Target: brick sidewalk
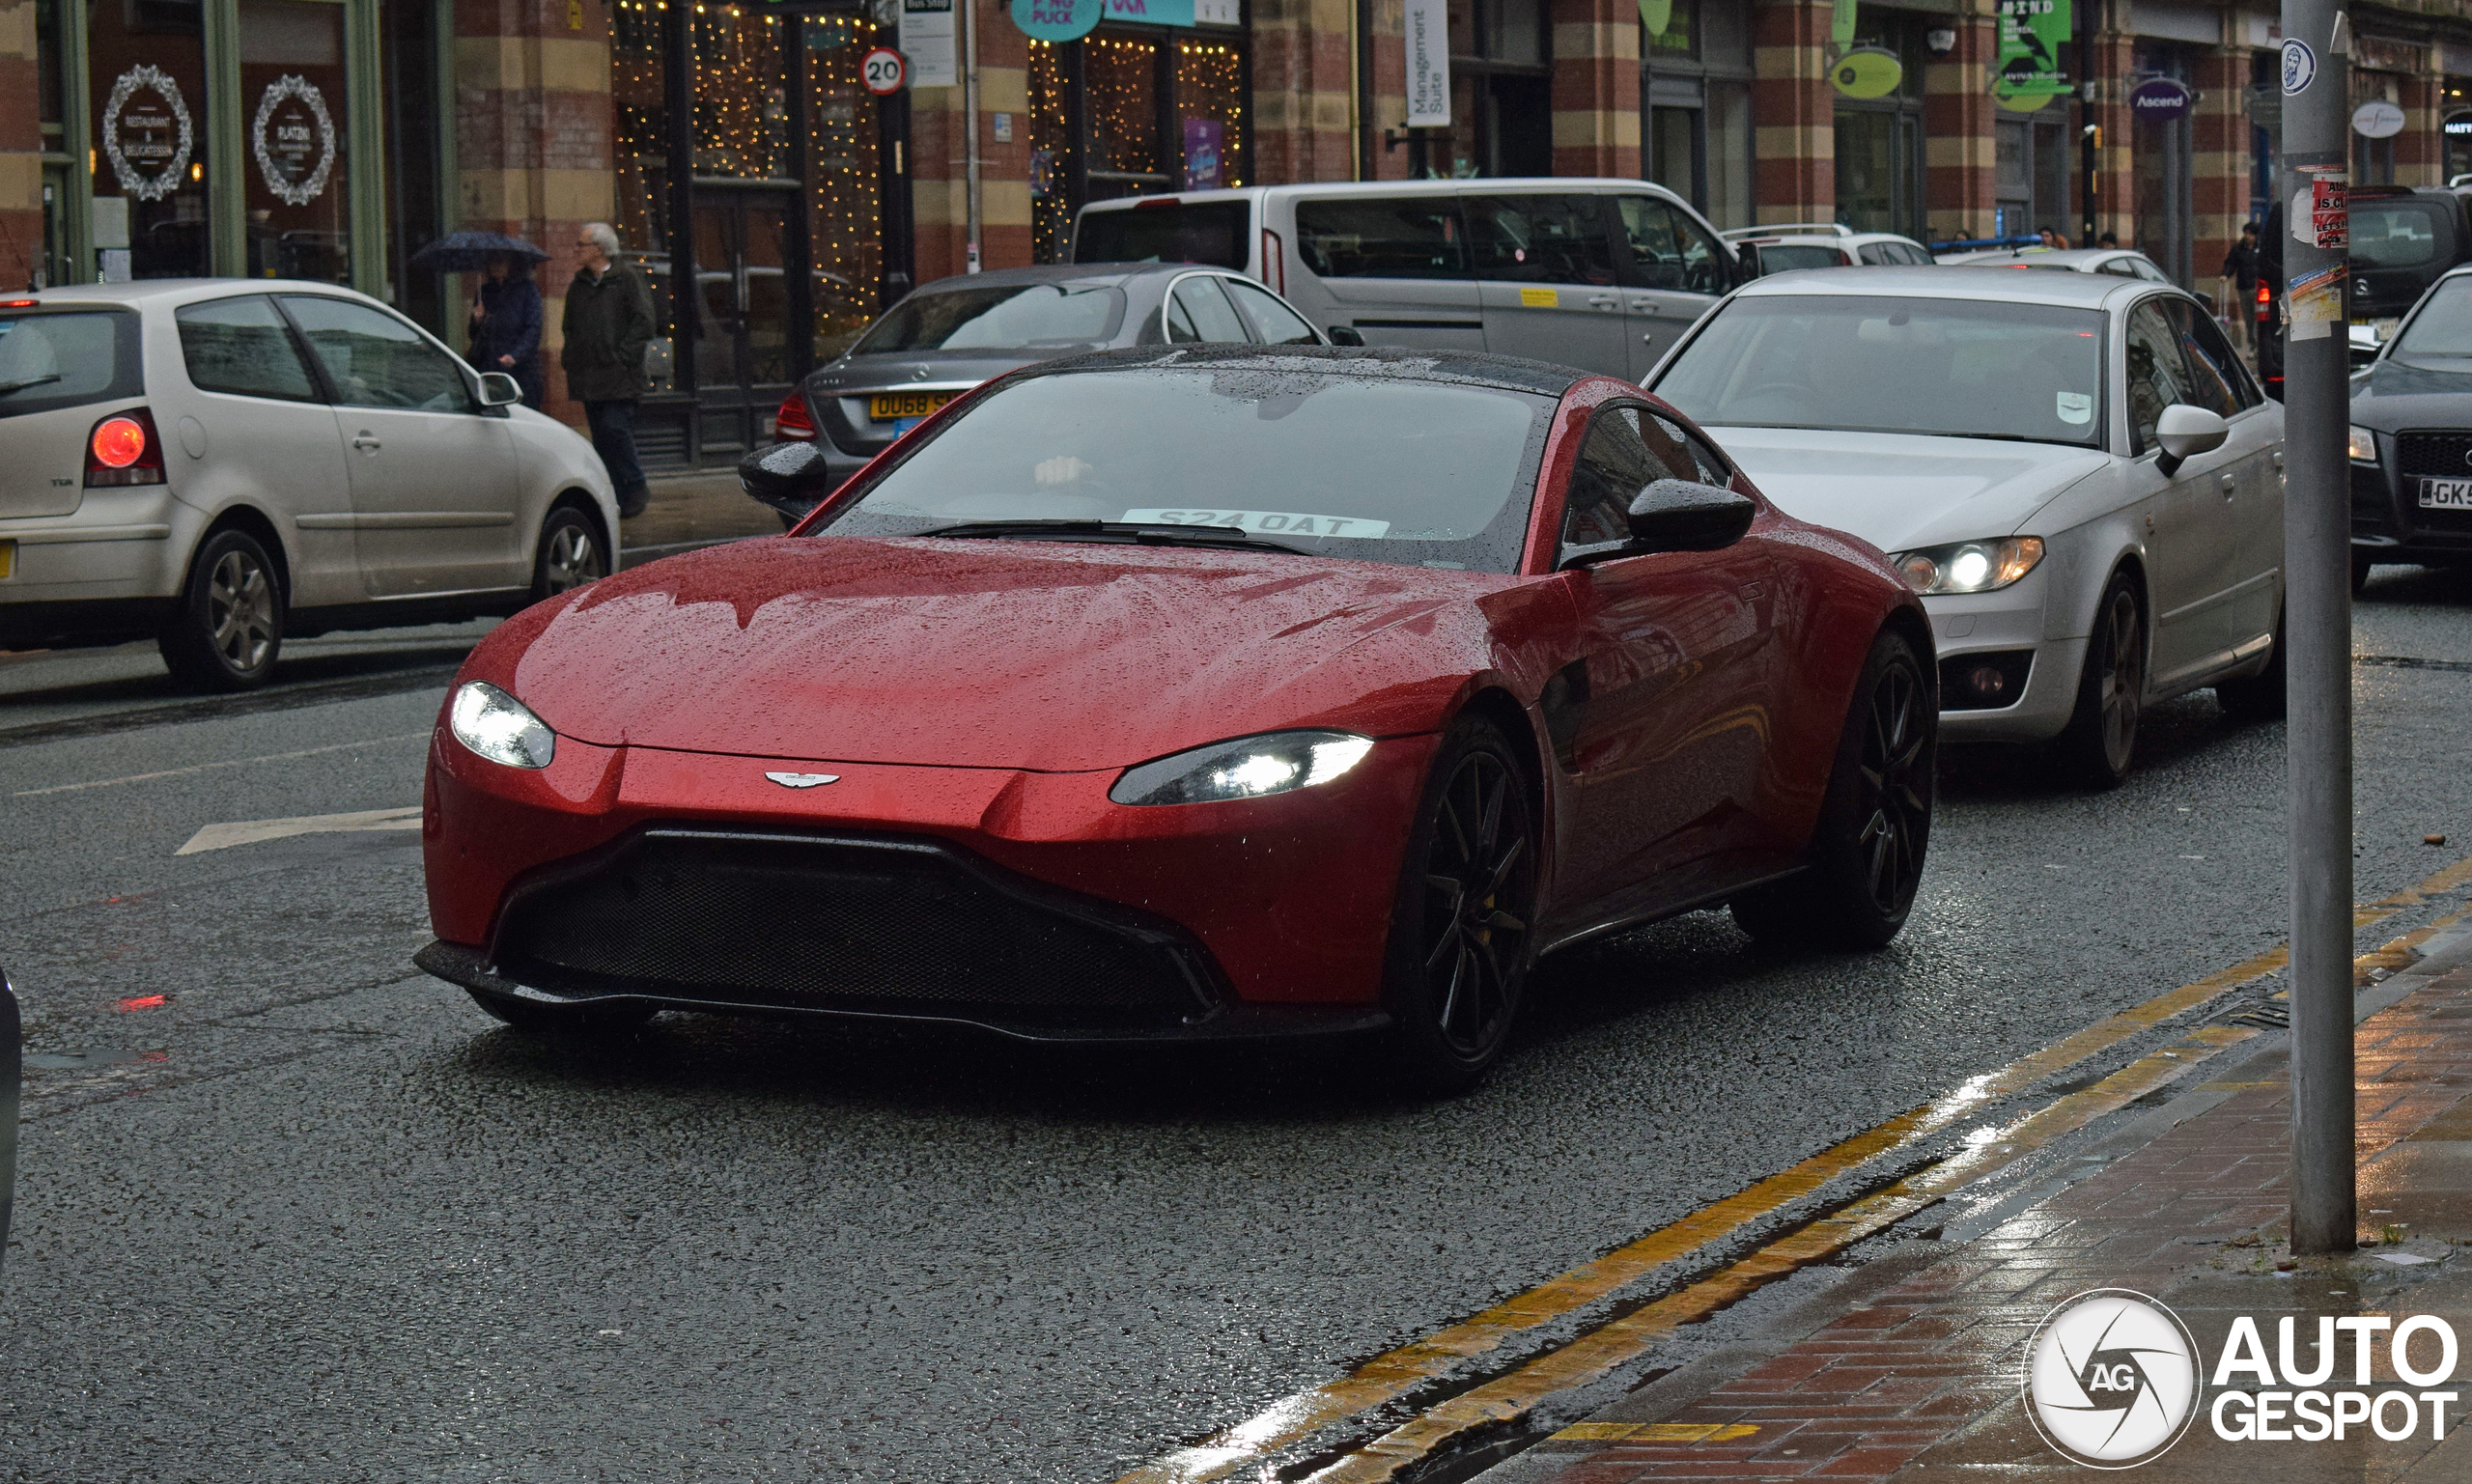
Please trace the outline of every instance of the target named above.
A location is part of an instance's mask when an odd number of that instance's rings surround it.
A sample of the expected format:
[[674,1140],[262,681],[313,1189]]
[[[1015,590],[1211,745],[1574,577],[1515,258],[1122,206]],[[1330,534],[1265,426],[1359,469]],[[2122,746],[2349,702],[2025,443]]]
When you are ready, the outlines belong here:
[[[2038,1321],[2062,1301],[2092,1288],[2129,1288],[2163,1300],[2191,1327],[2205,1368],[2220,1354],[2233,1315],[2253,1314],[2272,1346],[2277,1317],[2299,1314],[2306,1354],[2317,1315],[2440,1313],[2472,1344],[2471,1253],[2445,1261],[2472,1232],[2472,966],[2430,977],[2357,1028],[2357,1107],[2364,1237],[2403,1238],[2381,1248],[2440,1258],[2427,1266],[2394,1267],[2369,1246],[2350,1258],[2291,1263],[2280,1246],[2289,1140],[2288,1059],[2281,1049],[2250,1058],[2230,1097],[1850,1310],[1796,1344],[1677,1410],[1628,1416],[1622,1403],[1543,1443],[1503,1473],[1560,1484],[1619,1484],[1666,1478],[1949,1481],[1981,1476],[2050,1481],[2089,1476],[2044,1445],[2025,1414],[2018,1385],[2025,1345]],[[2349,1442],[2258,1444],[2221,1442],[2202,1415],[2157,1472],[2172,1479],[2472,1478],[2472,1439],[2384,1442],[2354,1426]]]

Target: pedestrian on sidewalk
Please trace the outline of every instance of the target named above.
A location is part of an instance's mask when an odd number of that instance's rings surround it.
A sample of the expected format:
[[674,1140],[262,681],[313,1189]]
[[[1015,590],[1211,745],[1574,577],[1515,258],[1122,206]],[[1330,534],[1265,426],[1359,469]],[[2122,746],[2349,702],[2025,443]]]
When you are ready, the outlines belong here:
[[2229,300],[2222,317],[2235,348],[2245,353],[2254,352],[2254,319],[2253,304],[2260,277],[2259,232],[2256,223],[2246,223],[2226,256],[2220,273]]
[[632,435],[636,405],[644,390],[643,358],[655,331],[649,294],[636,270],[614,260],[622,244],[607,223],[592,222],[580,228],[576,244],[581,267],[568,286],[563,311],[561,362],[568,376],[569,394],[583,403],[594,445],[609,473],[624,518],[642,514],[650,494]]
[[513,253],[492,253],[469,318],[469,360],[479,371],[512,376],[521,389],[523,405],[538,411],[543,403],[544,380],[539,352],[544,323],[544,309],[530,261]]

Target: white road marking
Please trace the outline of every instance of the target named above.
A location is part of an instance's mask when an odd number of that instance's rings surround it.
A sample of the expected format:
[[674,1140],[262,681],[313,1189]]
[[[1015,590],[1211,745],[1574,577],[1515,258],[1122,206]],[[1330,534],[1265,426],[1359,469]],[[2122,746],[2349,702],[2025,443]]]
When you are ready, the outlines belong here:
[[176,856],[308,834],[419,828],[421,805],[325,815],[208,825],[175,853]]
[[191,774],[203,771],[267,762],[291,760],[358,747],[407,740],[429,738],[431,731],[425,730],[269,755],[201,764],[135,775],[20,791],[11,794],[11,798],[30,798]]

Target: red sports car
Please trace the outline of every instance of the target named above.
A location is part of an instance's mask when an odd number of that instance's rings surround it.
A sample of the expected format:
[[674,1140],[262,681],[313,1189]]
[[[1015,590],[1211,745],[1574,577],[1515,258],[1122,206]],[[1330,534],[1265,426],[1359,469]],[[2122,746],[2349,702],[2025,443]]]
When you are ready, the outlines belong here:
[[437,939],[417,960],[515,1026],[632,1024],[662,1008],[958,1021],[1038,1041],[1381,1032],[1410,1078],[1435,1089],[1466,1085],[1497,1055],[1539,954],[1688,910],[1727,903],[1749,932],[1879,946],[1901,927],[1923,867],[1932,800],[1937,670],[1920,603],[1871,547],[1778,513],[1696,427],[1630,383],[1527,361],[1407,350],[1180,347],[1104,352],[1018,371],[947,406],[863,469],[788,535],[662,559],[532,607],[474,650],[437,720],[423,802],[428,892]]

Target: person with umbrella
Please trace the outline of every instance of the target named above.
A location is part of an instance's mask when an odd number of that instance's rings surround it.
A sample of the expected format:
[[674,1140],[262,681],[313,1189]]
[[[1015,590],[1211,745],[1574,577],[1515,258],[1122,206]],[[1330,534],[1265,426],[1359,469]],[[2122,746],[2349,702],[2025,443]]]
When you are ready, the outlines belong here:
[[531,261],[520,254],[500,251],[487,254],[487,276],[482,280],[469,317],[469,360],[479,370],[512,375],[521,389],[523,406],[539,411],[544,394],[543,371],[539,353],[544,322],[543,300],[533,277]]

